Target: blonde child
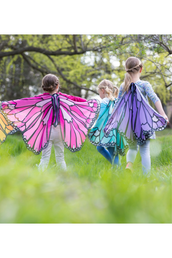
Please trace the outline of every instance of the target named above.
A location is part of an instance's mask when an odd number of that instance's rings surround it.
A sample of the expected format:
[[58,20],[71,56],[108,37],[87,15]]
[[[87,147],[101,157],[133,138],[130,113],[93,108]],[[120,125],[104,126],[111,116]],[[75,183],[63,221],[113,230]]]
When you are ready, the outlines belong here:
[[106,158],[110,163],[115,165],[119,165],[119,158],[118,154],[123,155],[124,155],[125,151],[125,149],[127,146],[125,139],[118,134],[116,130],[113,130],[107,138],[104,134],[104,129],[107,121],[110,116],[114,106],[116,100],[118,95],[118,88],[109,80],[103,79],[98,86],[98,91],[99,95],[102,100],[100,108],[100,112],[97,120],[96,123],[89,133],[88,136],[91,143],[97,146],[97,148],[98,152]]

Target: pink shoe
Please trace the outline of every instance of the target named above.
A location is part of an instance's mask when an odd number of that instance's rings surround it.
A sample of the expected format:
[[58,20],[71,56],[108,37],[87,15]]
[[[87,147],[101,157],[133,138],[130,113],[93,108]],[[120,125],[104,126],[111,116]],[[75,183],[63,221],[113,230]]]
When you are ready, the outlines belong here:
[[128,162],[125,169],[129,172],[133,172],[133,166],[131,162]]

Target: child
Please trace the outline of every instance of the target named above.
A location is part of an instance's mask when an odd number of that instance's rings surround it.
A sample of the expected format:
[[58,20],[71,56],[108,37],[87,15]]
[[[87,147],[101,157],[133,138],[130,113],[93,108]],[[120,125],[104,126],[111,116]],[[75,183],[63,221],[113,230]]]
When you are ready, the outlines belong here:
[[[167,123],[168,118],[163,109],[160,100],[154,92],[149,82],[140,80],[140,75],[142,71],[142,63],[138,58],[134,57],[130,57],[126,60],[125,65],[126,74],[125,77],[124,82],[120,87],[118,100],[111,116],[109,119],[105,128],[105,133],[107,134],[115,128],[126,138],[129,143],[129,150],[127,154],[127,165],[125,169],[132,170],[132,165],[136,157],[138,149],[138,144],[140,147],[140,153],[142,161],[142,165],[143,173],[147,174],[151,170],[150,147],[150,138],[155,140],[155,135],[154,131],[160,130],[164,129]],[[148,101],[147,96],[152,100],[159,113],[159,114],[149,105]]]
[[[60,126],[59,122],[56,128],[53,124],[52,126],[51,133],[48,147],[42,150],[42,155],[39,166],[38,167],[39,170],[44,170],[47,168],[49,161],[50,158],[52,145],[54,145],[55,152],[56,162],[63,170],[66,170],[66,164],[64,158],[64,146],[60,130]],[[60,86],[58,77],[54,76],[56,75],[49,74],[42,79],[42,86],[41,86],[45,92],[47,92],[52,95],[58,92]],[[68,98],[77,102],[84,102],[87,100],[79,97],[73,96],[72,96],[59,92],[59,95],[65,96]]]
[[125,148],[127,147],[127,143],[125,139],[118,134],[116,130],[111,131],[110,135],[106,137],[104,134],[104,129],[107,121],[111,113],[115,103],[115,98],[117,98],[118,94],[118,89],[111,81],[104,79],[106,80],[102,80],[98,86],[98,91],[99,95],[102,100],[100,110],[99,116],[96,122],[96,123],[89,133],[88,136],[91,143],[97,146],[97,150],[112,164],[119,165],[119,158],[118,153],[122,155],[124,155]]
[[23,138],[26,144],[27,148],[37,154],[39,154],[42,150],[42,157],[39,166],[39,170],[44,170],[48,165],[50,157],[52,144],[54,145],[57,164],[61,166],[62,169],[66,170],[66,164],[64,158],[64,150],[63,141],[66,148],[73,152],[80,150],[88,132],[88,128],[91,127],[94,122],[99,111],[99,104],[97,100],[93,100],[87,101],[81,98],[68,95],[58,92],[60,84],[58,77],[52,74],[47,74],[42,81],[42,87],[45,93],[34,97],[21,99],[18,100],[2,102],[2,110],[1,110],[7,119],[12,122],[13,128],[22,132]]

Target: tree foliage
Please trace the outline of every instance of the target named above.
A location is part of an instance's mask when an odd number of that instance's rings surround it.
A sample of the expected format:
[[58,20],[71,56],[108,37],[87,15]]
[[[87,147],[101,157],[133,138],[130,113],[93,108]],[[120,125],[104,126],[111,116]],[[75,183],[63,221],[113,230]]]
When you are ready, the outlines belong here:
[[119,87],[124,78],[124,62],[130,56],[136,56],[141,59],[144,68],[142,74],[141,79],[149,81],[164,103],[170,96],[172,81],[172,70],[171,66],[172,58],[172,35],[0,35],[0,95],[1,99],[13,99],[27,96],[42,92],[40,87],[42,77],[48,73],[53,73],[59,76],[61,84],[61,91],[71,94],[85,97],[86,98],[93,94],[96,94],[96,88],[100,81],[105,78],[111,80]]

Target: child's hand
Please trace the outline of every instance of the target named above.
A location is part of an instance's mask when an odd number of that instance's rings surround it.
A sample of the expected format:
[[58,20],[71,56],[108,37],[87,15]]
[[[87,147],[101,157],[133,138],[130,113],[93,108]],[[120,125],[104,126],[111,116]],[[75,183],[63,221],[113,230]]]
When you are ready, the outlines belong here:
[[169,120],[167,116],[167,115],[162,116],[167,120],[167,124],[169,124]]

